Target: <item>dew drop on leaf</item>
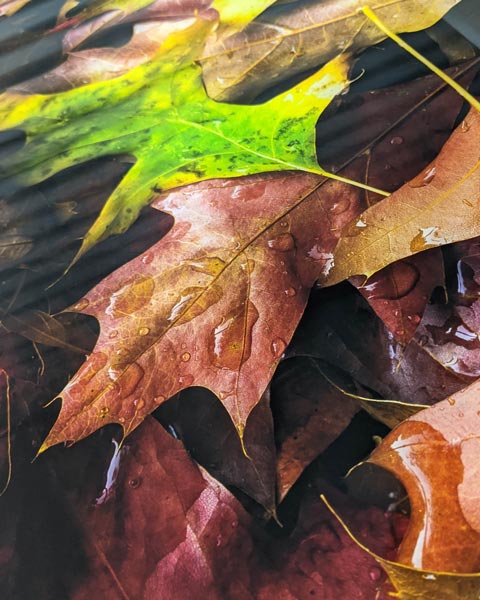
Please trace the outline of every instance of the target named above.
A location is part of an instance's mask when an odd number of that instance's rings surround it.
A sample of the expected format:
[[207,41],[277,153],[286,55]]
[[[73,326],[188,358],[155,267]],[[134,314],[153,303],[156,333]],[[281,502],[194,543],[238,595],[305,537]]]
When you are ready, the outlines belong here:
[[122,393],[125,397],[133,393],[139,384],[142,379],[144,375],[144,371],[142,367],[137,363],[132,363],[124,372],[121,379],[121,383]]
[[109,412],[109,408],[108,407],[104,407],[102,408],[101,408],[98,414],[98,417],[101,419],[105,418]]
[[140,329],[139,327],[138,334],[141,336],[145,336],[149,334],[150,330],[148,327],[141,327]]
[[400,145],[404,142],[404,138],[400,136],[394,136],[390,141],[391,144],[394,145]]
[[181,356],[181,360],[184,362],[188,362],[190,360],[191,356],[192,355],[188,352],[184,352]]
[[287,297],[293,297],[296,295],[296,291],[295,288],[291,287],[290,287],[286,289],[285,288],[284,292]]
[[413,179],[407,184],[412,188],[417,188],[424,187],[428,185],[432,182],[435,177],[437,173],[435,166],[429,166],[420,173]]
[[192,385],[194,381],[194,379],[193,375],[187,374],[184,375],[178,378],[178,383],[184,388],[188,387]]
[[81,311],[85,309],[89,306],[89,301],[86,298],[82,299],[72,307],[76,311]]
[[337,215],[341,214],[347,211],[350,207],[351,203],[349,198],[347,197],[343,197],[345,198],[341,198],[332,204],[330,211],[332,214]]
[[420,273],[415,265],[406,261],[402,261],[388,266],[382,270],[382,285],[379,287],[373,284],[365,286],[367,293],[367,299],[373,299],[378,298],[386,300],[398,300],[405,297],[413,291],[420,279]]
[[272,341],[271,346],[271,350],[274,357],[277,358],[281,357],[285,350],[287,345],[285,341],[280,338],[276,338]]

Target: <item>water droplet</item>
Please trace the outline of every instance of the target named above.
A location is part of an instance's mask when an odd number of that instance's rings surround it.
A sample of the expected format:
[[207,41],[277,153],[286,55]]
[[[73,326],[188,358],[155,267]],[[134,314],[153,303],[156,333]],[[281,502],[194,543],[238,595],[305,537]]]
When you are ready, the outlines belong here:
[[79,386],[83,386],[89,383],[98,372],[105,367],[108,361],[108,358],[106,354],[102,352],[96,352],[91,354],[88,360],[84,364],[80,372],[80,377],[76,385]]
[[461,122],[460,129],[462,133],[466,133],[470,130],[470,126],[469,122],[465,119]]
[[280,226],[284,228],[288,227],[288,222],[286,221],[281,221],[280,224]]
[[356,222],[355,226],[358,228],[363,228],[367,227],[367,223],[362,219],[360,219]]
[[209,354],[213,364],[218,367],[227,369],[236,370],[250,357],[252,344],[252,331],[255,324],[259,317],[259,314],[255,306],[251,301],[247,301],[245,304],[237,306],[233,311],[224,316],[214,329],[213,334],[208,347]]
[[156,404],[160,404],[164,402],[166,398],[165,396],[161,395],[154,397],[154,401]]
[[271,351],[274,357],[276,358],[280,358],[284,352],[287,346],[286,342],[282,339],[280,338],[276,338],[272,341],[271,346]]
[[478,334],[472,330],[456,315],[451,315],[441,327],[430,325],[425,326],[431,334],[436,345],[443,345],[449,343],[453,343],[458,346],[471,350],[480,348],[480,340]]
[[380,567],[372,567],[369,572],[369,578],[373,581],[379,581],[382,577],[383,573]]
[[138,335],[143,336],[145,336],[149,334],[150,330],[148,327],[142,327],[138,329]]
[[117,337],[118,335],[118,331],[116,330],[112,330],[109,335],[109,339],[113,339]]
[[191,356],[192,355],[188,352],[186,352],[181,355],[181,360],[184,362],[188,362],[190,360]]
[[107,407],[102,407],[99,412],[98,415],[98,416],[100,419],[104,419],[108,414],[109,412],[109,408]]
[[351,202],[351,201],[349,197],[345,196],[346,197],[341,197],[340,199],[333,203],[330,209],[331,214],[337,215],[341,214],[345,212],[350,208]]
[[404,142],[404,138],[400,136],[395,136],[390,140],[390,144],[395,145],[400,145]]
[[255,266],[255,261],[252,259],[248,259],[247,262],[247,269],[249,274],[253,273]]
[[456,401],[454,398],[450,397],[447,399],[449,404],[453,406],[455,405]]
[[120,382],[123,397],[126,397],[133,393],[138,386],[140,382],[144,376],[144,371],[142,367],[137,363],[133,363],[124,369]]
[[410,250],[413,252],[419,252],[429,248],[448,243],[448,240],[442,236],[438,227],[436,225],[431,227],[423,228],[419,229],[419,233],[413,238],[410,244]]
[[231,524],[232,528],[237,528],[239,524],[237,520],[233,520]]
[[473,208],[474,206],[474,202],[473,204],[470,200],[464,199],[462,201],[464,205],[468,206],[469,208]]
[[76,311],[81,311],[85,309],[89,306],[89,300],[85,298],[83,298],[73,306],[73,309]]
[[296,291],[295,288],[291,287],[290,287],[286,289],[285,288],[284,292],[287,297],[293,297],[296,295]]
[[390,264],[382,270],[380,286],[379,283],[379,277],[374,276],[370,279],[368,284],[362,288],[368,300],[379,299],[389,301],[401,299],[411,293],[416,286],[420,278],[420,274],[415,265],[407,261],[403,261]]
[[435,177],[437,172],[435,166],[430,165],[425,169],[418,175],[407,184],[412,188],[417,188],[424,187],[428,185],[432,182]]
[[140,477],[137,477],[130,479],[128,483],[129,483],[129,486],[135,489],[139,487],[141,484],[142,480]]
[[[197,317],[210,307],[220,300],[223,294],[222,288],[216,284],[212,284],[207,287],[194,286],[184,289],[176,301],[171,310],[168,320],[171,322],[175,321],[175,325],[181,325],[186,323]],[[201,300],[197,301],[200,296]]]
[[108,316],[116,318],[134,314],[149,302],[152,297],[155,286],[154,278],[138,274],[111,295],[111,299],[109,305],[105,311]]
[[141,410],[145,406],[145,402],[143,399],[139,398],[139,399],[134,400],[134,405],[137,410]]
[[189,374],[184,374],[186,375],[181,376],[178,378],[178,382],[183,389],[192,385],[194,381],[194,376]]
[[295,247],[295,243],[294,239],[292,235],[288,233],[284,233],[279,235],[272,239],[268,240],[267,244],[269,248],[279,252],[287,252],[293,250]]
[[217,547],[221,546],[222,542],[222,535],[219,534],[216,539],[216,545]]
[[150,252],[146,254],[141,259],[143,264],[149,264],[153,261],[154,257],[154,253]]
[[194,271],[215,277],[219,275],[222,272],[226,265],[225,261],[224,261],[218,257],[204,257],[190,262],[189,265]]
[[307,257],[319,263],[319,265],[321,272],[326,277],[334,266],[334,257],[332,253],[324,252],[322,248],[319,244],[315,244],[307,253]]

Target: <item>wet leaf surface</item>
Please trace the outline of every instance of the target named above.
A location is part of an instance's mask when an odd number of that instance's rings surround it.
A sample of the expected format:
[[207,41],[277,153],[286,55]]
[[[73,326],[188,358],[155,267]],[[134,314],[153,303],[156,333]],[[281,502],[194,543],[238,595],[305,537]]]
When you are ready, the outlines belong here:
[[[358,11],[365,3],[357,0],[342,0],[333,2],[290,3],[272,7],[241,32],[207,48],[202,60],[205,81],[210,97],[224,101],[251,100],[274,82],[278,83],[283,78],[304,72],[326,62],[345,50],[353,52],[378,42],[384,37],[380,31],[365,19]],[[433,2],[413,2],[404,0],[391,5],[381,2],[369,3],[389,25],[399,32],[416,31],[432,25],[456,4],[456,0],[437,0]]]
[[[79,439],[110,422],[121,423],[127,433],[139,425],[146,415],[179,391],[193,385],[203,386],[213,391],[223,403],[238,431],[243,432],[248,416],[259,400],[295,329],[319,270],[329,267],[329,250],[335,246],[339,229],[356,209],[355,197],[351,198],[349,186],[331,181],[318,192],[319,179],[309,175],[266,175],[256,177],[208,182],[160,197],[154,206],[176,218],[174,228],[156,246],[115,272],[73,306],[72,310],[95,316],[101,324],[101,332],[93,353],[62,393],[62,414],[45,447],[62,441]],[[314,229],[310,226],[312,211],[321,211],[325,216]],[[285,199],[285,205],[278,204],[279,192]],[[249,200],[239,210],[239,202],[244,198]],[[330,198],[344,196],[332,204]],[[132,332],[132,315],[136,325]]]
[[[477,118],[456,92],[389,40],[374,45],[384,34],[357,12],[357,0],[314,2],[199,0],[43,2],[8,2],[0,8],[0,81],[4,111],[0,141],[2,172],[0,187],[0,489],[0,587],[6,600],[69,598],[283,600],[388,600],[395,584],[400,599],[448,600],[478,597],[477,399],[480,368],[480,280],[476,164]],[[474,94],[479,94],[478,50],[441,22],[432,30],[402,37]],[[471,1],[400,2],[369,6],[396,31],[423,29],[456,3],[461,10]],[[355,535],[355,540],[321,501],[323,493]],[[323,169],[371,189],[323,178]],[[203,83],[217,97],[245,104],[221,104],[207,97]],[[338,49],[343,55],[312,76]],[[104,239],[77,262],[87,246]]]

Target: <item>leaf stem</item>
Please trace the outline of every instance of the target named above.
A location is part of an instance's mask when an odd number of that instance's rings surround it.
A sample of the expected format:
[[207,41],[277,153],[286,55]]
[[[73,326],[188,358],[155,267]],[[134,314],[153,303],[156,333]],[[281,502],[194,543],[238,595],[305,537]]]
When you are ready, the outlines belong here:
[[320,169],[318,171],[311,169],[310,172],[317,173],[331,179],[339,181],[353,186],[386,197],[390,196],[390,193],[380,189],[362,183],[358,181],[352,180],[330,172]]
[[477,99],[458,83],[417,51],[391,30],[384,23],[370,7],[364,6],[359,10],[383,32],[386,36],[390,38],[398,45],[409,53],[439,77],[447,84],[451,87],[474,108],[480,112],[480,103]]

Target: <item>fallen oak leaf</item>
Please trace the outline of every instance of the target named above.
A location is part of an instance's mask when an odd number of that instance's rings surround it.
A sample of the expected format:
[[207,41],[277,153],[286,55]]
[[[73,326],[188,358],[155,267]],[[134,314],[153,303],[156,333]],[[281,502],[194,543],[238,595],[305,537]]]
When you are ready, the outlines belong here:
[[[345,283],[340,289],[326,288],[312,295],[304,315],[287,350],[287,356],[309,356],[317,358],[347,374],[347,384],[341,384],[343,388],[347,387],[350,379],[382,397],[399,401],[403,403],[430,405],[443,399],[446,395],[455,393],[473,381],[473,377],[450,371],[433,357],[424,346],[424,342],[420,336],[415,338],[404,348],[399,344],[366,302],[353,288]],[[334,383],[339,383],[336,373],[327,372]]]
[[[371,600],[381,580],[381,574],[372,559],[353,544],[318,499],[318,488],[325,490],[325,482],[314,481],[304,498],[296,527],[290,535],[270,537],[243,508],[237,499],[191,460],[180,442],[173,440],[153,418],[147,420],[127,441],[116,457],[117,472],[108,497],[97,499],[83,487],[70,510],[75,513],[82,526],[81,535],[87,549],[88,575],[74,579],[75,587],[70,596],[74,600],[82,600],[100,592],[104,598],[161,598],[165,600],[193,600],[201,595],[210,600],[229,598],[249,598],[303,600],[313,595],[320,600],[329,600],[339,593],[346,599],[354,595],[361,600]],[[358,512],[358,521],[376,537],[377,545],[383,550],[393,542],[388,520],[381,511],[371,509]],[[352,567],[349,573],[341,578],[335,575],[346,562]],[[347,500],[337,492],[334,497],[351,510]]]
[[25,337],[33,342],[61,348],[85,355],[89,354],[89,350],[80,347],[74,344],[69,341],[69,332],[59,319],[40,310],[33,309],[24,311],[19,314],[8,313],[2,316],[0,322],[3,327],[8,331]]
[[162,43],[174,32],[190,27],[194,22],[192,18],[184,18],[175,20],[171,19],[134,24],[131,41],[119,48],[102,47],[69,52],[64,62],[57,67],[43,74],[15,86],[14,90],[24,93],[37,94],[49,94],[56,93],[91,83],[109,80],[124,74],[133,68],[150,60],[157,54]]
[[185,390],[159,407],[153,414],[173,436],[181,440],[191,457],[222,484],[240,490],[265,508],[269,515],[274,515],[276,506],[275,483],[275,448],[273,436],[273,426],[268,389],[250,415],[244,435],[244,444],[248,449],[249,457],[245,456],[237,433],[225,409],[212,394],[203,388],[196,387]]
[[43,445],[42,450],[61,441],[81,439],[107,423],[119,422],[127,434],[164,401],[183,389],[194,385],[208,388],[221,399],[241,437],[249,414],[261,397],[294,331],[306,304],[309,292],[320,271],[330,267],[330,249],[335,246],[341,228],[358,208],[358,190],[342,183],[322,180],[312,175],[287,173],[245,177],[241,179],[204,182],[159,197],[153,206],[174,216],[175,224],[168,234],[148,251],[108,276],[71,309],[94,316],[100,321],[101,332],[93,353],[61,394],[63,407],[59,419]]
[[463,390],[408,419],[391,432],[375,450],[368,460],[391,471],[401,480],[409,496],[412,515],[409,528],[398,550],[398,562],[424,570],[470,573],[480,570],[480,519],[478,509],[479,488],[478,483],[478,449],[480,442],[480,418],[478,404],[480,385],[478,381]]
[[[162,190],[215,177],[237,176],[265,171],[300,170],[328,175],[316,162],[313,131],[318,116],[347,84],[348,56],[337,57],[317,73],[288,91],[259,106],[239,106],[216,103],[207,97],[200,78],[199,68],[192,64],[213,23],[200,19],[193,26],[170,35],[156,58],[111,81],[92,84],[50,96],[35,95],[29,96],[7,93],[0,97],[3,128],[23,128],[27,134],[27,144],[3,162],[3,177],[16,177],[25,185],[37,183],[68,167],[99,156],[125,154],[136,155],[137,161],[108,200],[96,221],[85,236],[77,258],[102,239],[127,229],[158,189]],[[331,178],[345,180],[338,175],[328,174]],[[151,152],[162,147],[162,153]]]
[[[207,45],[201,61],[205,83],[210,97],[222,101],[252,100],[270,86],[296,74],[304,72],[328,61],[347,48],[351,53],[378,42],[385,38],[385,34],[358,11],[365,5],[365,0],[319,0],[315,2],[291,4],[284,6],[273,6],[238,34]],[[368,3],[378,12],[379,16],[397,32],[408,32],[421,30],[434,24],[460,0],[400,0],[393,3],[382,0],[374,0]]]
[[[323,378],[334,388],[344,396],[355,400],[358,405],[376,419],[391,428],[393,428],[411,416],[424,409],[425,405],[403,402],[396,400],[391,400],[384,398],[376,398],[369,396],[359,394],[358,391],[354,392],[349,391],[333,381],[330,377],[330,373],[327,375],[324,370],[331,371],[332,369],[326,369],[324,365],[320,366],[319,361],[315,361],[317,370],[321,373]],[[359,387],[358,381],[354,383]],[[338,379],[338,372],[335,374]]]
[[129,2],[122,0],[109,0],[95,1],[84,7],[73,16],[67,16],[80,4],[75,0],[68,0],[64,5],[59,15],[56,28],[52,31],[65,30],[62,42],[62,46],[64,53],[70,52],[98,33],[104,33],[108,30],[120,25],[133,24],[134,29],[137,24],[181,19],[189,17],[193,17],[206,11],[211,4],[211,0],[190,0],[186,2],[174,0],[136,0]]
[[272,400],[271,405],[275,427],[275,438],[277,449],[277,479],[278,501],[282,501],[305,469],[316,458],[343,432],[359,409],[358,403],[349,398],[324,377],[315,360],[311,358],[297,358],[282,361],[278,367],[270,386]]
[[[408,83],[364,94],[346,96],[337,111],[329,117],[326,111],[317,127],[318,151],[319,162],[329,169],[355,180],[392,192],[413,178],[437,156],[450,135],[463,104],[462,97],[435,76],[431,75]],[[374,275],[365,284],[365,278],[360,276],[350,278],[399,342],[406,345],[414,335],[433,289],[444,284],[442,253],[434,249],[393,263]],[[478,60],[446,72],[467,89],[478,70]],[[381,199],[376,195],[365,192],[365,208],[370,207]],[[365,224],[361,218],[355,224],[360,229]],[[322,144],[322,140],[329,140],[329,144]],[[327,148],[332,154],[328,157]]]
[[354,275],[364,275],[367,279],[376,272],[395,261],[430,248],[478,236],[480,232],[479,206],[480,172],[476,149],[480,133],[480,113],[472,108],[466,118],[455,130],[437,158],[416,177],[384,201],[366,210],[360,217],[365,226],[360,228],[354,222],[345,228],[334,254],[334,265],[327,275],[321,278],[322,284],[330,286]]

